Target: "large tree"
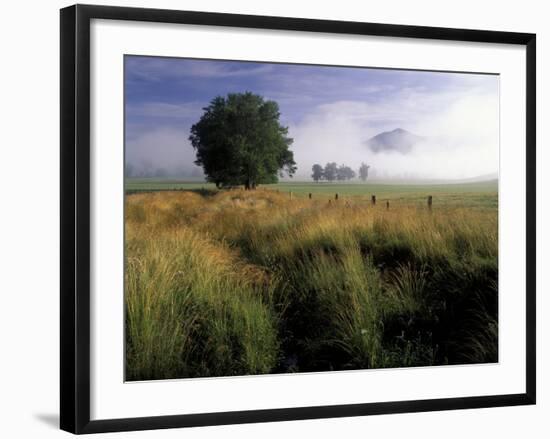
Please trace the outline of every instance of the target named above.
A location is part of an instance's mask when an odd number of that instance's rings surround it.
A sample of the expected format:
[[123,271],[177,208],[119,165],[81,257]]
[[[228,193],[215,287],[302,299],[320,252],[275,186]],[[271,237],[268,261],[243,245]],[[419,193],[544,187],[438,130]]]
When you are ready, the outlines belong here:
[[246,189],[255,189],[258,184],[276,182],[285,171],[291,177],[296,171],[293,153],[289,148],[294,140],[287,136],[289,130],[278,122],[280,114],[278,104],[273,101],[265,100],[260,96],[248,92],[244,93],[229,94],[225,97],[218,96],[211,101],[198,122],[191,127],[191,134],[189,138],[196,153],[196,164],[202,167],[208,181],[215,183],[217,187],[244,185]]

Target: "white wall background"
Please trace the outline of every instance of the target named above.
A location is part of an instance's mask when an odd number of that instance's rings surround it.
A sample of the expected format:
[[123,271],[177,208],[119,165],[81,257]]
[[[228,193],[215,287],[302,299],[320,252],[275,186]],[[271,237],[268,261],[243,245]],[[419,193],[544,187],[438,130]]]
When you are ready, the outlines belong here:
[[[67,434],[58,430],[58,380],[59,194],[59,97],[59,9],[71,2],[29,0],[4,4],[0,20],[0,112],[1,116],[0,147],[0,436],[11,438],[26,437],[60,437]],[[111,437],[169,438],[184,435],[189,438],[270,438],[308,436],[321,438],[339,436],[352,437],[462,438],[466,437],[545,438],[550,436],[550,380],[545,379],[544,369],[548,363],[550,327],[543,318],[550,310],[543,296],[550,282],[548,275],[550,235],[542,226],[549,221],[550,208],[544,201],[550,191],[550,177],[543,175],[543,170],[550,165],[550,156],[542,147],[548,140],[548,130],[544,123],[550,118],[550,88],[544,78],[550,77],[550,30],[545,2],[533,0],[517,2],[466,0],[447,2],[435,0],[390,0],[383,2],[360,2],[352,0],[303,2],[283,0],[262,3],[251,0],[221,0],[93,1],[89,3],[333,19],[528,32],[537,32],[538,58],[538,272],[538,347],[539,351],[538,406],[307,421],[103,435]]]

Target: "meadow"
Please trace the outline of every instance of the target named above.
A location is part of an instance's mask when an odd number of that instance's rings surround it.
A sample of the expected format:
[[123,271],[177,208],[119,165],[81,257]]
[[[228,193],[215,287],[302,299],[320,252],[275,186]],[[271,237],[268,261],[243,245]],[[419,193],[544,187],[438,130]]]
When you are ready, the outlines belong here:
[[[126,380],[140,380],[197,377],[482,363],[498,361],[498,196],[496,182],[449,185],[408,185],[283,183],[263,186],[250,192],[239,189],[219,191],[206,184],[173,181],[129,180],[126,186],[125,226]],[[433,208],[427,208],[427,195],[433,195]],[[377,204],[371,205],[371,195],[377,195]]]

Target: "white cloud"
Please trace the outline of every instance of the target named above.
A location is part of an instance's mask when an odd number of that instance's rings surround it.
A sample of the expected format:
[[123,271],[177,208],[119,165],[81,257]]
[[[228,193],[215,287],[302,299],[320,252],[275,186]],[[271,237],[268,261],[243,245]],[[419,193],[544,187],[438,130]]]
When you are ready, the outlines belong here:
[[[435,178],[439,179],[466,178],[498,172],[499,118],[498,95],[494,93],[473,88],[467,92],[459,91],[441,93],[429,92],[419,89],[404,89],[394,96],[379,103],[368,103],[357,101],[342,101],[318,106],[300,122],[290,126],[290,134],[294,139],[293,149],[298,168],[297,178],[308,178],[313,164],[334,161],[356,167],[364,161],[372,165],[378,176],[404,178]],[[410,154],[398,154],[390,152],[376,154],[369,150],[364,142],[378,133],[400,127],[426,138],[424,142],[415,146]]]
[[199,174],[200,168],[194,164],[195,157],[195,153],[188,139],[189,134],[188,130],[183,129],[163,128],[157,128],[136,137],[135,139],[127,140],[126,149],[126,163],[129,163],[133,169],[133,173],[138,175],[141,174],[152,175],[160,173],[175,176],[180,175],[193,176]]

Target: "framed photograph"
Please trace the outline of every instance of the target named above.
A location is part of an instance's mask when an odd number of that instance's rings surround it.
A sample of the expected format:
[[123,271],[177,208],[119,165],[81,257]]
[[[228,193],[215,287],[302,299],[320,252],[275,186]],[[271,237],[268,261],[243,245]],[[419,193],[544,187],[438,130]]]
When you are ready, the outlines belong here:
[[61,9],[61,428],[73,434],[535,404],[535,34],[179,11],[78,5]]

